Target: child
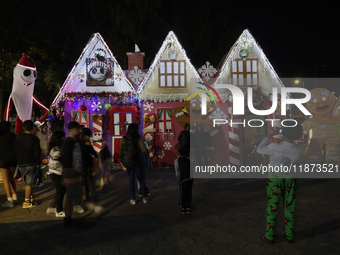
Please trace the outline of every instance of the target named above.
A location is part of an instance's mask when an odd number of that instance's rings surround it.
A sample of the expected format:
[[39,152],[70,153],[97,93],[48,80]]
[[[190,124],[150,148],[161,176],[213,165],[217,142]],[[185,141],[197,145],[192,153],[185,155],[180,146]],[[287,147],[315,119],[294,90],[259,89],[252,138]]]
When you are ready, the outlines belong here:
[[190,159],[186,156],[188,151],[184,148],[179,148],[177,152],[177,158],[174,162],[175,168],[175,173],[179,181],[180,195],[179,205],[180,207],[180,213],[183,214],[190,214],[191,210],[192,193],[192,189],[193,181],[190,177]]
[[110,172],[111,156],[109,151],[108,144],[107,142],[104,142],[103,147],[99,154],[99,159],[101,170],[101,183],[100,185],[102,189],[104,185],[104,179],[106,179],[107,184],[111,185],[110,178]]

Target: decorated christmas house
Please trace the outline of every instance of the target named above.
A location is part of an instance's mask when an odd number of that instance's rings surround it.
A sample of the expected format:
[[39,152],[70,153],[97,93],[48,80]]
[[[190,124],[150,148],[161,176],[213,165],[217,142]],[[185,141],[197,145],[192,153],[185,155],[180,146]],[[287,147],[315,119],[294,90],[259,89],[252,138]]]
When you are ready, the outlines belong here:
[[[248,92],[248,88],[251,88],[253,107],[259,110],[265,110],[271,108],[273,99],[272,88],[276,88],[279,93],[283,85],[280,79],[259,45],[247,29],[241,35],[234,44],[226,56],[215,80],[213,86],[215,87],[219,84],[230,84],[235,85],[243,91],[245,110],[244,115],[237,116],[232,114],[233,110],[233,97],[229,90],[215,88],[222,99],[223,105],[218,107],[225,114],[220,114],[221,118],[228,120],[228,125],[222,125],[226,141],[228,146],[227,150],[230,164],[237,165],[250,165],[268,163],[268,158],[262,155],[256,154],[256,147],[260,142],[272,129],[280,126],[280,121],[267,121],[264,119],[281,119],[280,107],[280,97],[278,96],[277,108],[273,114],[263,116],[255,115],[249,111],[247,102]],[[275,136],[271,142],[280,142],[280,136]],[[240,123],[239,125],[229,125],[231,120]]]
[[184,128],[184,124],[190,124],[190,118],[187,113],[183,112],[184,106],[184,102],[188,100],[191,93],[191,83],[202,82],[196,70],[188,58],[185,51],[179,42],[172,30],[166,37],[138,90],[138,93],[142,102],[143,118],[143,132],[144,138],[149,144],[149,151],[152,151],[154,155],[155,167],[168,167],[173,166],[177,151],[180,146],[178,142],[178,135]]
[[[129,80],[100,34],[98,32],[92,36],[73,68],[53,102],[51,108],[58,118],[64,118],[65,130],[67,134],[67,126],[70,121],[77,121],[83,126],[92,130],[93,136],[93,146],[98,153],[102,147],[103,141],[107,141],[114,157],[115,162],[119,162],[119,144],[121,137],[125,135],[129,124],[132,123],[139,123],[141,114],[140,109],[139,100],[136,96],[136,90],[141,80],[140,76],[144,73],[141,66],[127,71],[127,75],[133,78]],[[136,52],[131,54],[138,58],[138,56],[143,58],[143,53]]]
[[[166,37],[149,69],[143,69],[144,54],[135,45],[135,52],[127,53],[129,70],[123,71],[103,39],[98,33],[93,35],[52,104],[52,109],[56,116],[64,119],[66,128],[70,121],[76,121],[93,131],[93,146],[99,150],[103,141],[108,141],[115,162],[119,163],[119,143],[131,122],[140,124],[140,133],[143,137],[156,167],[169,167],[173,166],[179,144],[178,137],[186,124],[190,124],[192,134],[195,135],[198,125],[202,126],[209,139],[209,144],[205,147],[207,158],[197,158],[193,152],[190,157],[193,162],[213,163],[216,158],[223,159],[223,164],[241,165],[259,163],[267,163],[268,159],[254,152],[260,141],[273,127],[266,119],[280,119],[279,104],[275,113],[268,116],[255,115],[248,111],[247,102],[247,89],[251,88],[254,107],[259,110],[272,108],[272,87],[280,89],[284,86],[261,49],[248,30],[245,30],[237,40],[223,60],[222,66],[216,69],[208,61],[200,68],[196,69],[191,63],[185,51],[172,31]],[[218,84],[233,84],[242,90],[245,98],[245,114],[241,116],[234,116],[232,96],[229,90],[217,88]],[[224,119],[230,123],[219,125],[213,125],[213,119]],[[249,127],[248,122],[254,125],[256,120],[265,124],[260,127]],[[206,100],[206,114],[201,113],[203,100]],[[231,119],[242,124],[230,126]],[[273,138],[272,142],[280,142],[279,138]],[[274,122],[274,126],[278,126],[280,122]]]

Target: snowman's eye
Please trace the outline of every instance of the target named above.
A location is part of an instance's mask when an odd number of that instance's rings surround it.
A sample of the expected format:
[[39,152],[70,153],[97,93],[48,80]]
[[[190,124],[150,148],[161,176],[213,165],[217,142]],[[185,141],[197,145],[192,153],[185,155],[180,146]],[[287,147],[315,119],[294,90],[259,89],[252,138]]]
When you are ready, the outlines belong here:
[[97,72],[97,69],[95,67],[94,70],[93,68],[91,72],[94,74],[98,73]]
[[37,73],[34,69],[33,74],[34,78],[38,77],[37,76]]
[[26,70],[22,73],[27,77],[31,75],[31,70]]

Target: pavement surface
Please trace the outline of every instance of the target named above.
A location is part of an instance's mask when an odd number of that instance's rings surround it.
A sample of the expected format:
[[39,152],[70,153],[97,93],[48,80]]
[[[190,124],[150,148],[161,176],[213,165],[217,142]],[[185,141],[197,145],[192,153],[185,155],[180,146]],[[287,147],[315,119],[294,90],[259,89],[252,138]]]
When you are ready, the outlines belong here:
[[[136,255],[151,254],[214,254],[309,254],[340,254],[340,179],[299,179],[298,183],[295,243],[287,243],[283,235],[284,227],[284,219],[282,205],[277,220],[277,237],[272,245],[263,242],[260,238],[265,233],[266,179],[196,179],[194,183],[192,213],[188,215],[180,215],[178,206],[179,188],[173,169],[153,169],[149,176],[149,184],[152,195],[148,204],[143,204],[141,199],[137,199],[137,205],[133,206],[129,205],[128,177],[125,171],[112,171],[111,179],[113,185],[97,191],[106,210],[99,215],[87,209],[85,201],[82,205],[85,209],[84,213],[77,216],[86,219],[86,223],[78,227],[64,228],[62,219],[46,214],[46,210],[54,196],[53,182],[48,178],[42,187],[34,190],[39,206],[29,209],[21,209],[24,198],[23,185],[17,185],[19,203],[12,208],[0,208],[0,254],[46,254],[50,255],[59,254],[67,255],[126,254]],[[0,204],[6,201],[3,185],[0,183]]]

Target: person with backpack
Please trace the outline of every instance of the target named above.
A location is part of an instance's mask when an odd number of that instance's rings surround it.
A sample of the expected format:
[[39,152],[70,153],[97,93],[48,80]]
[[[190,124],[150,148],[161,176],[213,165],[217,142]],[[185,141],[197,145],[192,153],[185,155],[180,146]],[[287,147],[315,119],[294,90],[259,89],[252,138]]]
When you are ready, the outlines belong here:
[[143,162],[144,158],[142,154],[147,152],[146,148],[144,144],[143,139],[139,134],[138,129],[138,125],[132,122],[128,127],[126,136],[122,137],[120,144],[120,156],[122,164],[127,168],[127,172],[129,177],[129,190],[131,195],[130,204],[132,205],[136,205],[135,182],[135,175],[137,175],[137,178],[140,184],[141,189],[143,198],[143,202],[145,205],[148,201],[143,174]]

